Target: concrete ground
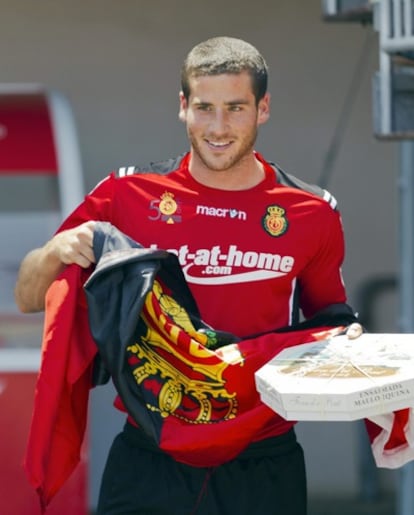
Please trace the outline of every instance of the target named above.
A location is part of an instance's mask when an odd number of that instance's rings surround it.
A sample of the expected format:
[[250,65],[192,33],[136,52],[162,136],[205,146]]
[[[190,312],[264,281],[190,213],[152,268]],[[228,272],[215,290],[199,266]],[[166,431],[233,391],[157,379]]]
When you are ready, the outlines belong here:
[[[369,502],[354,500],[347,498],[343,499],[339,498],[325,499],[310,499],[309,504],[308,515],[397,515],[396,506],[394,499],[388,498],[379,501]],[[93,511],[90,515],[94,515]]]
[[310,499],[308,515],[397,515],[397,508],[395,500],[391,497],[372,502],[357,500],[353,500],[348,498],[344,499],[337,498],[333,499]]

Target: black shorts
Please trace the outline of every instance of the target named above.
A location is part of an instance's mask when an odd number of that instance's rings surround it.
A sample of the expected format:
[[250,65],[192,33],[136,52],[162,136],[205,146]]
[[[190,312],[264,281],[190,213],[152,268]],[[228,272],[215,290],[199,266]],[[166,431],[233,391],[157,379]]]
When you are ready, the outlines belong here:
[[208,468],[193,467],[177,462],[160,450],[138,429],[127,423],[123,432],[116,437],[111,448],[103,476],[98,506],[97,515],[276,515],[306,515],[306,482],[303,452],[298,442],[293,429],[286,434],[253,444],[235,459],[218,467]]

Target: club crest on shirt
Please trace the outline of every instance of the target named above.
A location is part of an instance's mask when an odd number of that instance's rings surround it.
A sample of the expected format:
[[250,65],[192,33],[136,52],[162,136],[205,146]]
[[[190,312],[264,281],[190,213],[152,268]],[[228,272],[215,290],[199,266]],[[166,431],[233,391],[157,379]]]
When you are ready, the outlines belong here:
[[150,209],[156,213],[148,218],[151,220],[160,220],[169,224],[173,224],[177,222],[181,222],[180,207],[173,193],[166,191],[160,196],[160,200],[155,199],[151,202]]
[[263,216],[262,221],[263,227],[267,233],[274,237],[278,237],[284,234],[288,228],[288,221],[285,215],[285,209],[280,206],[276,205],[272,205],[267,207],[266,214]]

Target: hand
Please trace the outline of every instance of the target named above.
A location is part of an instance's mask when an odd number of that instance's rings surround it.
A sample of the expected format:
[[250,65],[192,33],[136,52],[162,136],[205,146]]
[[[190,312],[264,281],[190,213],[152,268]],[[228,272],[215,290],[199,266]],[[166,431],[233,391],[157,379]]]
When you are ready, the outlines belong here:
[[353,340],[357,338],[363,334],[364,330],[361,324],[357,323],[351,323],[347,328],[345,333],[348,338],[349,339]]
[[93,235],[96,222],[92,221],[88,221],[74,228],[63,231],[52,238],[49,243],[49,251],[55,255],[63,264],[76,264],[84,268],[88,268],[91,264],[96,262],[93,250]]

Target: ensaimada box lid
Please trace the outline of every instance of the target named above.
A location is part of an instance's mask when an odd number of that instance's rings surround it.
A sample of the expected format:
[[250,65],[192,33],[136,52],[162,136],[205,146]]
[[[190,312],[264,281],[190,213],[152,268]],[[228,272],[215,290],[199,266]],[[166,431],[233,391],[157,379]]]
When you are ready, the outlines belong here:
[[351,341],[346,335],[336,336],[325,340],[298,345],[285,349],[256,372],[255,377],[257,389],[263,402],[287,420],[355,420],[414,406],[414,334],[383,334],[365,333]]

